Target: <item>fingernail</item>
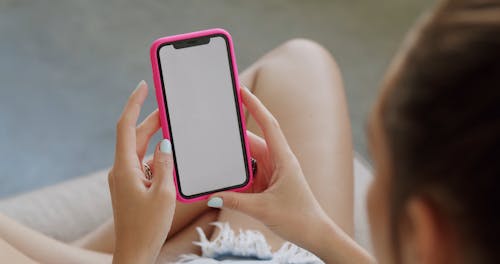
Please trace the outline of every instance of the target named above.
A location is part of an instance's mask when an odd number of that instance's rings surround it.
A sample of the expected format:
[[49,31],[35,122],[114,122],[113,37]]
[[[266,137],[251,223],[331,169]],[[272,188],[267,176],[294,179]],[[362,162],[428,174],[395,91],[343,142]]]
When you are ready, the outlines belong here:
[[142,86],[145,85],[146,81],[145,83],[145,80],[141,80],[136,87],[134,91],[138,89]]
[[170,141],[167,139],[163,139],[160,144],[160,150],[161,152],[169,154],[172,153],[172,150]]
[[213,197],[208,201],[207,205],[210,207],[217,208],[222,208],[223,204],[223,202],[222,198],[218,197]]

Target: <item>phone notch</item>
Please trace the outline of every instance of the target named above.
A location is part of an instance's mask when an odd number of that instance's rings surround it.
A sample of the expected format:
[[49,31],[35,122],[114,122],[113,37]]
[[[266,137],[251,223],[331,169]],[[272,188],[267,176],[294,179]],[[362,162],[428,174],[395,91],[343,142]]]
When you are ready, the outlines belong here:
[[203,37],[196,38],[185,40],[177,41],[173,43],[173,47],[176,49],[188,48],[189,47],[204,45],[208,44],[210,41],[210,36],[205,36]]

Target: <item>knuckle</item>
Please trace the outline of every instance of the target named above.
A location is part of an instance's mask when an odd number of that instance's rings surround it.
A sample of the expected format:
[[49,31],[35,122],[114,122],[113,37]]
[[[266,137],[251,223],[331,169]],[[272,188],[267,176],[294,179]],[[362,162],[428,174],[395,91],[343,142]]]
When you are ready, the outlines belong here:
[[284,164],[290,164],[296,160],[296,158],[293,152],[291,151],[289,147],[287,148],[285,148],[281,151],[277,160]]
[[168,201],[175,200],[176,196],[175,190],[173,190],[166,185],[164,186],[160,186],[162,187],[158,188],[158,194],[161,198],[164,201]]
[[124,117],[120,117],[116,124],[116,129],[117,131],[121,130],[122,126],[123,128],[123,121],[124,123],[123,118]]
[[162,166],[168,166],[172,163],[171,162],[169,158],[158,158],[156,161],[156,163]]
[[240,209],[241,204],[240,203],[239,199],[234,198],[230,198],[228,202],[229,209],[230,208],[234,210],[236,210]]
[[126,129],[131,126],[129,120],[126,116],[121,116],[116,125],[117,132],[118,131],[120,131]]
[[158,167],[159,172],[164,174],[169,172],[172,171],[173,163],[171,159],[170,158],[166,158],[166,159],[161,158],[156,160],[156,167]]
[[271,128],[276,129],[280,129],[280,125],[278,121],[274,116],[270,115],[268,119],[268,124],[269,124]]
[[294,155],[292,154],[294,153],[287,153],[283,159],[276,162],[276,169],[281,171],[286,170],[298,170],[300,169],[300,165],[298,161]]
[[298,160],[295,155],[289,147],[285,152],[286,160],[288,161],[289,165],[298,165]]
[[108,183],[111,187],[112,186],[114,182],[114,178],[113,173],[111,170],[108,174]]

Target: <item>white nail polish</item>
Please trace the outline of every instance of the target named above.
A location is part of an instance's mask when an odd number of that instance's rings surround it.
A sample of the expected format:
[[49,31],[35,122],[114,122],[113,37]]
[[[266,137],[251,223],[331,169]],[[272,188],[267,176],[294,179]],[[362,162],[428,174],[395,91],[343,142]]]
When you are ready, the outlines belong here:
[[213,197],[208,201],[207,205],[210,207],[217,208],[222,208],[223,204],[223,202],[222,198],[218,197]]
[[160,150],[161,152],[169,154],[172,153],[172,150],[170,141],[167,139],[163,139],[160,144]]

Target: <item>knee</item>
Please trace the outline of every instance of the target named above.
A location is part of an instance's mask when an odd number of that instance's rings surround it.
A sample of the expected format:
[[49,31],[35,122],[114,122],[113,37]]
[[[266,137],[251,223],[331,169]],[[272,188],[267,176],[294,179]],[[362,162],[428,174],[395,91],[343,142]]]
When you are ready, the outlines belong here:
[[304,38],[294,38],[296,39],[291,39],[283,43],[279,48],[289,53],[293,53],[301,55],[312,53],[325,52],[327,52],[325,48],[320,44],[313,40]]
[[295,85],[297,93],[302,92],[309,94],[311,87],[317,87],[314,89],[322,89],[329,93],[331,89],[338,90],[343,90],[342,78],[340,70],[332,54],[326,48],[314,41],[307,39],[298,38],[287,41],[275,49],[268,58],[266,62],[261,65],[257,74],[259,78],[280,79],[275,76],[283,76],[285,80],[292,76],[293,82],[302,84],[306,82],[314,85]]
[[326,63],[326,65],[332,66],[338,68],[336,61],[333,55],[324,47],[320,44],[312,40],[303,38],[295,38],[287,41],[277,48],[277,55],[291,62],[300,62],[309,64],[312,63],[319,64]]
[[[281,93],[284,86],[289,91],[293,88],[293,94],[297,95],[307,95],[307,98],[312,98],[329,94],[333,91],[343,91],[342,79],[340,71],[334,58],[328,50],[316,42],[306,39],[292,39],[275,48],[271,53],[267,55],[257,69],[255,77],[256,82],[266,82],[269,90],[277,94]],[[310,93],[313,86],[316,92]]]

